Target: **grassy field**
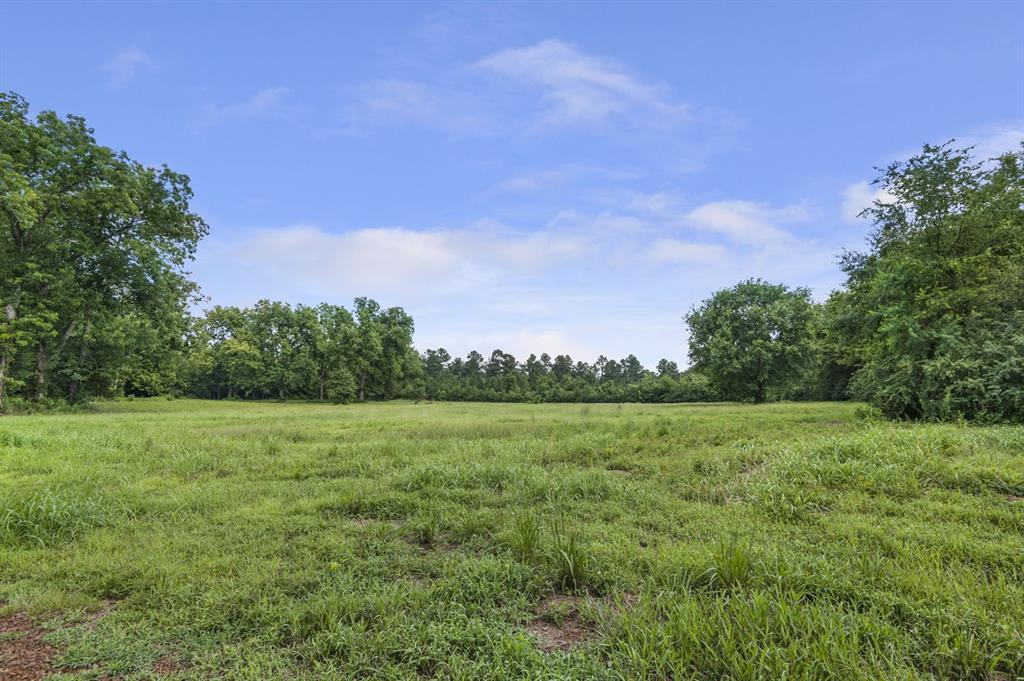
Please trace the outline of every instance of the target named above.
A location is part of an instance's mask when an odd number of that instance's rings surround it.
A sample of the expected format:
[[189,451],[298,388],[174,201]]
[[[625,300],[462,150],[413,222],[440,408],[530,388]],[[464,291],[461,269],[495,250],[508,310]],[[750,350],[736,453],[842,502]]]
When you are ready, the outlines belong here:
[[[1024,679],[1024,428],[894,424],[858,420],[852,404],[678,405],[293,404],[141,400],[98,405],[94,413],[0,418],[0,614],[1,650],[44,635],[51,672],[68,678],[709,679]],[[10,624],[31,619],[45,632]]]

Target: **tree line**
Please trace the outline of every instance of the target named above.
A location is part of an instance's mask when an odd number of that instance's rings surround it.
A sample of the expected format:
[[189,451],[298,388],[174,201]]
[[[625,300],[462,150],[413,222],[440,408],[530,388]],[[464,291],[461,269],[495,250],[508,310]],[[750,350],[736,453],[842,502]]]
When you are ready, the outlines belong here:
[[751,279],[715,293],[685,314],[691,366],[685,370],[666,359],[649,371],[633,356],[585,363],[564,355],[531,355],[522,361],[501,350],[453,358],[443,347],[418,354],[413,346],[414,320],[403,310],[358,297],[350,310],[338,305],[295,306],[266,299],[249,308],[214,306],[198,317],[189,313],[202,299],[185,269],[209,228],[192,207],[189,178],[166,167],[151,168],[99,144],[82,118],[44,111],[33,118],[23,97],[0,93],[0,410],[26,403],[78,402],[92,397],[177,394],[217,399],[308,399],[341,401],[396,398],[509,401],[674,401],[808,399],[860,399],[897,418],[1024,420],[1024,146],[994,159],[975,159],[970,149],[927,145],[921,154],[882,169],[876,186],[885,191],[863,214],[874,225],[865,251],[840,254],[846,284],[821,304],[813,301],[809,290]]

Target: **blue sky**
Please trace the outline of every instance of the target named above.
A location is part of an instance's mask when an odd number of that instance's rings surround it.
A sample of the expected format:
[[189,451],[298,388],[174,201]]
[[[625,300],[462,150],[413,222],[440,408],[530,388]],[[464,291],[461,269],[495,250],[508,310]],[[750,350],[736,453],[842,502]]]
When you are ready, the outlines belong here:
[[570,352],[578,360],[635,353],[649,366],[663,356],[685,364],[684,312],[714,290],[752,276],[811,288],[820,300],[842,281],[834,260],[841,248],[860,245],[869,227],[854,216],[873,196],[873,168],[953,137],[993,155],[1024,140],[1024,3],[735,3],[455,4],[405,3],[113,4],[0,3],[0,89],[21,92],[35,108],[84,115],[101,141],[149,164],[165,163],[191,176],[198,208],[212,227],[192,270],[212,302],[249,305],[260,298],[348,304],[358,294],[405,307],[416,318],[418,348],[444,346],[454,354],[498,348],[517,354]]

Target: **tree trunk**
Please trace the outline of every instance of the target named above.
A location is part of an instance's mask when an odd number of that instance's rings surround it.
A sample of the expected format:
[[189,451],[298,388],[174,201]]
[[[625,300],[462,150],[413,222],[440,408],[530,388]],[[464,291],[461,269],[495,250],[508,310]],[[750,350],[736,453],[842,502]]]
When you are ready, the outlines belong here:
[[36,400],[39,401],[43,400],[45,396],[46,372],[46,355],[44,347],[41,343],[37,348],[36,359],[36,376],[37,380],[36,391]]
[[4,311],[8,324],[12,326],[11,333],[11,338],[12,346],[5,348],[3,353],[0,357],[0,412],[4,411],[7,405],[6,380],[8,369],[10,365],[14,339],[13,323],[17,316],[17,309],[14,303],[10,303],[5,306]]
[[321,373],[319,377],[319,400],[322,401],[324,400],[324,375]]
[[364,372],[361,376],[359,388],[359,402],[365,401],[365,385],[367,377],[367,374]]
[[7,352],[5,352],[0,358],[0,414],[6,409],[7,402],[6,393],[6,380],[7,368],[9,361],[9,357]]

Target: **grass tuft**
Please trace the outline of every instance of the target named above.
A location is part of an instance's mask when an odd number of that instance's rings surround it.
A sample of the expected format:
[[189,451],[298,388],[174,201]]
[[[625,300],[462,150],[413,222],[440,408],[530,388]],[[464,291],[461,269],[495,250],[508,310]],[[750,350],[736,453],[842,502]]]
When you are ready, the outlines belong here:
[[538,556],[542,538],[542,532],[541,525],[536,515],[529,511],[525,511],[515,515],[512,525],[511,535],[508,542],[512,550],[520,560],[531,561]]
[[592,577],[593,559],[581,539],[579,531],[575,528],[568,527],[563,519],[553,528],[551,548],[549,559],[553,569],[557,583],[566,592],[576,592],[584,590]]
[[112,514],[103,501],[95,497],[71,493],[61,488],[46,488],[27,495],[7,499],[0,508],[0,545],[11,546],[29,546],[48,547],[71,541],[88,529],[106,524]]

